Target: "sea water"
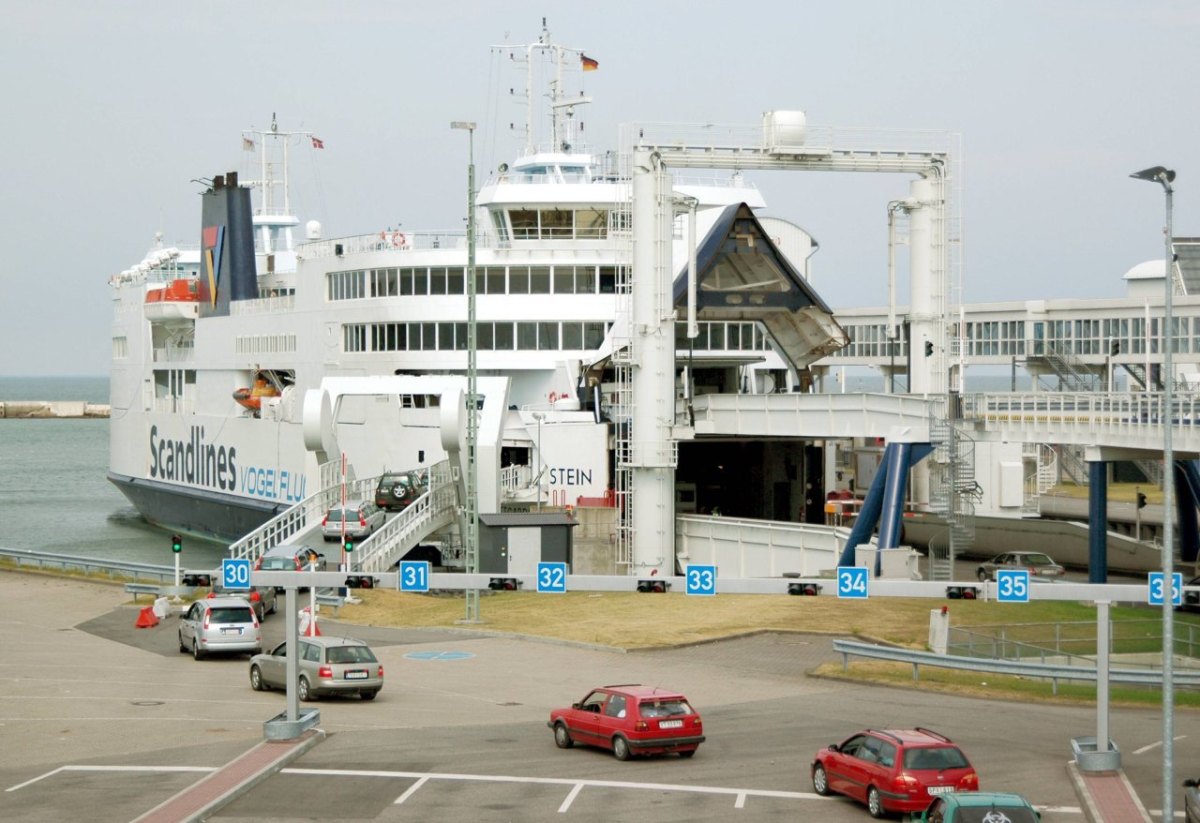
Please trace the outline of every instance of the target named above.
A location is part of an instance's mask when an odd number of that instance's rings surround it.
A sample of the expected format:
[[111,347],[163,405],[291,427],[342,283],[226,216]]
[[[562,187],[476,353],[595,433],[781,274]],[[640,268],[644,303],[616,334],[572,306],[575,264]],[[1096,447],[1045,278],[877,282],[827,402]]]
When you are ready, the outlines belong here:
[[[0,419],[0,547],[24,549],[171,566],[174,562],[169,534],[145,522],[106,476],[109,463],[109,419],[90,419]],[[74,400],[102,404],[109,402],[107,377],[0,377],[0,401]],[[214,568],[226,555],[226,545],[187,536],[181,561],[185,568]]]

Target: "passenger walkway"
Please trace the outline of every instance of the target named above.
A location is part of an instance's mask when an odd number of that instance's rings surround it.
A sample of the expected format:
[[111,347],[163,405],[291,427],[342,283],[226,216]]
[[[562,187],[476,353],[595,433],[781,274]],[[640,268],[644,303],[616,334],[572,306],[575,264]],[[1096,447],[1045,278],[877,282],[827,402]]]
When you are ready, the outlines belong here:
[[1084,772],[1079,770],[1075,762],[1070,762],[1067,768],[1085,816],[1090,823],[1151,823],[1150,815],[1126,777],[1123,771]]

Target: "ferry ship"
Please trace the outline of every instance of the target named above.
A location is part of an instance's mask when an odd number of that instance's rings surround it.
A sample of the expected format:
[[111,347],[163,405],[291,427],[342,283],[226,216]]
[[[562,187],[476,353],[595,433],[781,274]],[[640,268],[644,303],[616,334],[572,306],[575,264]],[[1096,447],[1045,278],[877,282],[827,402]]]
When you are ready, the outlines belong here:
[[[928,132],[903,140],[811,129],[799,111],[773,111],[753,130],[706,128],[698,140],[679,127],[626,126],[617,152],[593,153],[583,140],[584,80],[599,64],[582,51],[557,44],[545,29],[535,44],[492,49],[524,73],[525,137],[515,159],[492,170],[476,192],[472,156],[467,231],[425,231],[385,226],[334,239],[292,213],[288,192],[290,153],[320,144],[309,131],[245,131],[242,145],[258,155],[253,180],[232,171],[204,180],[199,248],[154,247],[141,263],[113,277],[114,305],[110,479],[151,523],[232,543],[337,482],[395,471],[430,471],[449,459],[457,475],[473,442],[480,515],[600,504],[611,510],[614,565],[631,572],[667,571],[692,550],[678,526],[752,529],[752,521],[834,527],[884,471],[889,443],[932,444],[932,454],[890,508],[929,516],[909,523],[931,549],[943,532],[950,549],[994,550],[972,530],[976,516],[1026,523],[1047,468],[1089,444],[1069,432],[1019,429],[1028,400],[985,401],[971,440],[962,421],[966,368],[993,354],[1061,379],[1073,349],[1124,343],[1126,358],[1087,359],[1088,393],[1111,387],[1118,361],[1149,395],[1163,379],[1148,360],[1156,327],[1134,315],[1148,295],[1135,292],[1100,329],[1093,306],[1074,300],[1056,320],[1049,304],[971,308],[950,303],[960,289],[954,137]],[[910,197],[888,204],[888,219],[908,224],[910,305],[849,312],[841,323],[809,282],[816,241],[795,222],[766,214],[766,201],[747,174],[773,168],[914,173]],[[873,366],[890,378],[886,395],[844,395],[830,379],[844,364]],[[1128,539],[1127,568],[1154,567],[1158,553],[1138,537]],[[781,573],[776,563],[735,556],[742,573]],[[1117,398],[1099,414],[1124,421],[1141,409]],[[1021,532],[1027,548],[1064,537]],[[881,547],[896,546],[896,529],[880,526]],[[1006,524],[992,537],[1000,547],[1016,532]],[[1182,313],[1198,313],[1185,296]],[[1133,445],[1146,449],[1153,431]]]

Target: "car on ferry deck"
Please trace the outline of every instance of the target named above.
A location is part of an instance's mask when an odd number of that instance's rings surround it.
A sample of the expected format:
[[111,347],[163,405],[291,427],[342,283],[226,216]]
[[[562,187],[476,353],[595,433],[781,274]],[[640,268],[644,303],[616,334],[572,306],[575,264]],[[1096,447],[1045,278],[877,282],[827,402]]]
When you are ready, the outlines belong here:
[[356,540],[366,539],[386,523],[386,513],[372,501],[358,500],[336,505],[328,509],[321,525],[323,538],[327,541],[337,540],[344,537]]

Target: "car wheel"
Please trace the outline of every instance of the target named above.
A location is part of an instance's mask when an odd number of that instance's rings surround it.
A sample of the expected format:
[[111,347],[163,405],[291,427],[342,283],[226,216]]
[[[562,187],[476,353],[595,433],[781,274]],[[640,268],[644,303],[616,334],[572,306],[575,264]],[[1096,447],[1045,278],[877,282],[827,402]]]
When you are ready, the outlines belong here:
[[300,676],[298,683],[298,696],[300,701],[308,702],[314,699],[314,695],[311,693],[309,681],[305,676]]
[[867,795],[867,804],[870,815],[874,818],[879,819],[885,817],[886,813],[883,807],[881,797],[878,789],[874,786],[870,786]]
[[828,796],[830,793],[827,774],[823,766],[818,763],[813,767],[812,774],[812,782],[815,793],[822,796]]
[[378,694],[378,690],[371,690],[371,691],[360,692],[361,699],[367,701],[374,700]]
[[566,749],[573,747],[574,742],[565,724],[561,722],[557,722],[554,728],[554,737],[557,748]]
[[612,747],[615,758],[620,761],[626,761],[630,758],[631,754],[630,748],[628,742],[623,736],[617,735],[612,739]]
[[263,682],[260,669],[256,664],[250,667],[249,677],[252,689],[256,691],[264,691],[266,688]]
[[182,632],[178,633],[179,643],[179,653],[188,653],[188,648],[183,639]]
[[980,568],[977,572],[977,576],[980,582],[987,582],[989,578],[988,574],[985,569]]
[[203,659],[204,653],[200,649],[197,639],[193,638],[191,651],[194,659],[198,661]]
[[269,614],[273,614],[277,613],[278,609],[278,605],[277,598],[272,598],[271,606],[268,612]]
[[680,751],[679,754],[680,757],[686,759],[693,757],[696,753],[697,749],[692,749],[688,750]]

